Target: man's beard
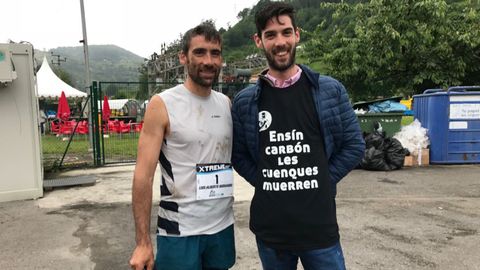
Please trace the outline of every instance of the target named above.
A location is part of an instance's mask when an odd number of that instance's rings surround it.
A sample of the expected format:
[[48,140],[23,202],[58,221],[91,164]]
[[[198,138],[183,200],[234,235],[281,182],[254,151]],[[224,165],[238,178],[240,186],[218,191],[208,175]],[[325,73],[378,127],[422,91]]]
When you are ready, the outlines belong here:
[[[192,81],[199,85],[203,87],[207,87],[211,88],[214,83],[218,82],[218,77],[221,69],[217,69],[213,66],[206,66],[192,65],[189,61],[187,64],[187,69],[188,75]],[[215,72],[214,78],[211,82],[204,79],[200,76],[200,70],[204,70],[213,71]]]
[[276,63],[274,54],[278,51],[282,51],[283,50],[273,48],[271,53],[267,52],[264,48],[264,53],[267,59],[268,64],[271,69],[278,71],[284,71],[288,69],[294,65],[295,61],[296,52],[296,48],[294,46],[289,52],[289,57],[287,61],[283,63]]

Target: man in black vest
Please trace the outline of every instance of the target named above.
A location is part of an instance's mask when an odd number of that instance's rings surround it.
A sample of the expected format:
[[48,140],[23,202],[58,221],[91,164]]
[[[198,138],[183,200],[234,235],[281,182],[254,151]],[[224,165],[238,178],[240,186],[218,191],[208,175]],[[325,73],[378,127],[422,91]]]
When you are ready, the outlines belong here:
[[301,37],[295,23],[293,6],[283,2],[270,2],[260,9],[255,16],[257,31],[254,37],[256,46],[264,51],[269,67],[260,77],[256,85],[243,90],[235,98],[232,110],[234,133],[232,162],[237,172],[255,187],[255,192],[251,205],[250,229],[256,236],[259,254],[264,269],[281,270],[295,270],[299,257],[306,270],[346,269],[339,237],[335,202],[336,184],[359,163],[364,151],[364,144],[359,126],[344,87],[335,79],[317,74],[305,66],[295,64],[295,48]]

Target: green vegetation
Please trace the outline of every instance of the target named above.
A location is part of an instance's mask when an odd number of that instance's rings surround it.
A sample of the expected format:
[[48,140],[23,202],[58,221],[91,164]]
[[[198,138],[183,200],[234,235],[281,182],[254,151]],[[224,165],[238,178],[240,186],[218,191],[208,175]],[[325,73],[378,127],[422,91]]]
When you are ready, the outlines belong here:
[[[448,0],[400,0],[396,1],[378,0],[286,0],[296,8],[297,25],[301,28],[301,39],[297,62],[310,65],[314,70],[337,78],[345,85],[353,101],[368,100],[381,96],[385,97],[397,95],[408,96],[419,93],[428,88],[443,88],[456,85],[476,85],[480,84],[480,6],[480,1]],[[137,81],[146,82],[147,78],[144,64],[144,59],[119,47],[111,45],[91,45],[90,50],[90,60],[93,80],[106,81]],[[256,31],[254,23],[254,14],[262,6],[271,0],[259,0],[257,4],[238,13],[239,22],[227,29],[220,28],[224,42],[224,60],[229,63],[245,59],[246,56],[259,52],[252,41],[252,36]],[[70,77],[71,84],[82,91],[83,85],[83,47],[62,47],[52,51],[68,58],[61,66],[66,81]],[[178,50],[180,40],[176,40],[164,48],[168,52]],[[146,99],[149,93],[144,85],[136,98]],[[37,61],[42,58],[42,52],[36,52]]]
[[[110,134],[108,138],[104,138],[105,158],[106,162],[135,161],[137,152],[138,134],[129,133],[127,134]],[[44,135],[42,137],[43,165],[45,172],[50,173],[58,169],[58,167],[68,143],[69,137],[57,137],[54,135]],[[89,148],[88,135],[75,135],[72,142],[70,143],[69,148],[62,164],[62,169],[93,165],[93,153],[88,151]]]
[[330,11],[332,15],[321,23],[310,36],[310,40],[304,44],[307,57],[311,62],[321,61],[326,65],[328,73],[342,81],[349,90],[354,100],[367,100],[373,97],[399,95],[409,96],[419,93],[428,88],[443,88],[454,85],[470,85],[480,83],[480,69],[478,65],[480,54],[480,10],[478,1],[460,1],[426,0],[415,1],[405,0],[392,1],[373,0],[363,3],[325,3],[320,6],[322,10]]
[[[124,155],[135,158],[137,151],[138,136],[135,136],[131,134],[110,134],[108,138],[104,138],[104,142],[105,152],[109,155]],[[57,137],[53,135],[42,136],[42,146],[44,155],[59,155],[60,159],[68,143],[68,140],[62,140],[62,137]],[[89,144],[87,135],[75,135],[72,142],[69,147],[68,155],[75,154],[82,154],[89,150]]]
[[[301,50],[298,50],[298,63],[308,64],[316,71],[333,76],[345,84],[353,100],[369,100],[379,96],[392,96],[396,95],[411,96],[429,88],[444,88],[455,85],[480,85],[480,67],[478,63],[480,56],[480,1],[446,0],[400,0],[396,1],[376,0],[288,0],[296,9],[297,24],[301,29]],[[255,47],[250,37],[256,32],[254,21],[254,13],[269,0],[261,0],[254,6],[238,13],[239,23],[222,31],[224,40],[224,58],[229,62],[241,60],[250,54],[260,52]]]
[[129,134],[110,134],[108,138],[104,138],[104,145],[105,149],[106,159],[116,156],[120,156],[124,159],[130,159],[135,160],[137,155],[138,135],[136,136]]
[[[120,81],[124,82],[128,81],[132,82],[137,81],[139,76],[138,69],[144,61],[143,58],[117,46],[113,45],[89,45],[89,55],[91,74],[91,79],[99,81]],[[47,52],[35,51],[35,57],[38,63],[42,63],[43,55],[46,55],[50,62],[50,51],[67,58],[66,62],[62,62],[59,68],[50,64],[55,71],[61,70],[61,73],[67,73],[70,78],[69,81],[63,80],[72,86],[83,91],[84,81],[84,70],[83,47],[80,46],[76,47],[60,47]],[[60,75],[60,79],[65,79]]]
[[61,80],[69,85],[73,85],[72,78],[72,76],[66,71],[60,67],[58,66],[54,66],[53,65],[52,70]]
[[[66,147],[68,143],[68,140],[63,141],[62,139],[63,137],[57,137],[53,135],[42,135],[42,149],[44,155],[60,155],[60,159],[64,152]],[[88,137],[85,135],[76,135],[73,140],[69,147],[68,154],[82,153],[88,151],[89,146]]]
[[[68,143],[67,137],[57,137],[54,135],[41,135],[42,145],[43,166],[45,173],[49,174],[56,171],[59,165]],[[82,166],[93,165],[93,155],[88,151],[89,147],[88,138],[86,135],[74,136],[74,139],[71,143],[62,164],[62,168],[66,167],[71,168]]]
[[[254,21],[254,14],[266,3],[271,1],[268,0],[260,0],[256,5],[250,8],[246,8],[239,12],[237,16],[240,20],[237,24],[226,29],[220,29],[223,34],[224,58],[227,63],[244,59],[246,56],[259,52],[252,40],[252,36],[256,33],[256,29]],[[296,16],[297,20],[297,25],[307,32],[313,31],[326,15],[328,11],[322,11],[320,8],[320,3],[327,2],[323,0],[290,0],[289,2],[294,6],[297,12]],[[305,41],[309,39],[308,35],[302,36],[300,40]]]

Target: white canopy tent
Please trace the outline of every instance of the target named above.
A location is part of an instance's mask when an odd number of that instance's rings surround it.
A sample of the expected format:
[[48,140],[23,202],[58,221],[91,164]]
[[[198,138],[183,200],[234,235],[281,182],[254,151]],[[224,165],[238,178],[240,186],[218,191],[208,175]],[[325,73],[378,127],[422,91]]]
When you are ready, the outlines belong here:
[[87,97],[87,94],[76,89],[72,87],[58,78],[49,65],[46,57],[44,57],[41,67],[36,75],[37,79],[37,97],[42,98],[54,98],[58,99],[60,96],[62,91],[64,92],[67,98]]

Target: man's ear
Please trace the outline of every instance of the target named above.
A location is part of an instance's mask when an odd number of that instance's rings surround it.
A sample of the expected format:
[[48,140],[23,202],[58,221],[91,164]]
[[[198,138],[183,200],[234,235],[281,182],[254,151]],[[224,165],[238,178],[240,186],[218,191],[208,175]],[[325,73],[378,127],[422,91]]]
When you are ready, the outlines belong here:
[[256,46],[257,46],[257,48],[263,49],[263,43],[261,39],[261,36],[260,38],[256,32],[253,36],[254,41]]
[[179,61],[181,65],[185,65],[187,62],[187,55],[182,51],[178,53]]
[[296,27],[295,34],[296,40],[296,44],[298,44],[300,40],[300,28],[298,27]]

